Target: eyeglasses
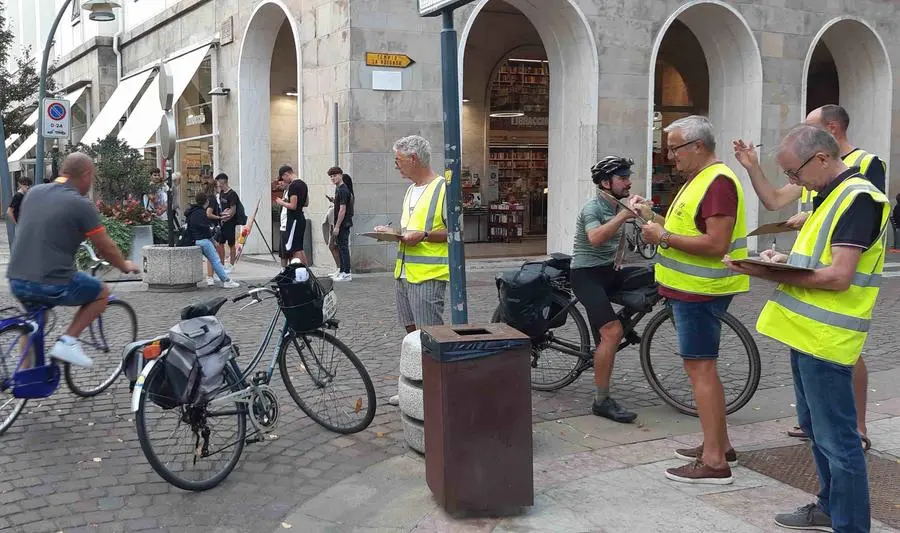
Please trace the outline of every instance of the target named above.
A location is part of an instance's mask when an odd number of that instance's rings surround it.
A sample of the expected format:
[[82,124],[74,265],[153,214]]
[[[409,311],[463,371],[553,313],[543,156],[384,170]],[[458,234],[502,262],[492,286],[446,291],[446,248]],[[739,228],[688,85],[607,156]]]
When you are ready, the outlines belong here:
[[815,153],[811,156],[795,170],[783,170],[784,174],[789,178],[792,178],[799,181],[800,177],[799,174],[802,169],[818,155],[818,153]]
[[674,154],[678,150],[682,148],[692,144],[698,141],[699,141],[699,139],[695,139],[690,141],[686,142],[674,147],[668,147],[667,150],[667,154]]

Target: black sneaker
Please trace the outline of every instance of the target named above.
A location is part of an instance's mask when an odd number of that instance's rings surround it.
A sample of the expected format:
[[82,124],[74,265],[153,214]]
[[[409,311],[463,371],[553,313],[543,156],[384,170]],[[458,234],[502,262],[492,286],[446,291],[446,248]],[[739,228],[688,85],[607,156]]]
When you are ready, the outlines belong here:
[[627,410],[619,405],[613,398],[609,397],[598,403],[595,400],[592,405],[592,411],[594,415],[601,416],[620,423],[631,423],[636,419],[637,414]]
[[831,521],[830,516],[826,514],[820,509],[816,503],[812,503],[797,509],[797,510],[791,513],[784,513],[776,515],[775,519],[775,523],[784,528],[802,530],[815,530],[819,531],[832,532]]

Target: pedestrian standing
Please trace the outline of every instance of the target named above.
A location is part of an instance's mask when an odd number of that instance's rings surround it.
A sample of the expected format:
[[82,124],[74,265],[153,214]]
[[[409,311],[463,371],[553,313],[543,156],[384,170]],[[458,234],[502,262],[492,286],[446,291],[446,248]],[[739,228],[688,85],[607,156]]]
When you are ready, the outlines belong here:
[[740,180],[716,155],[716,142],[712,125],[706,117],[690,116],[676,121],[666,128],[668,155],[687,179],[670,206],[663,226],[652,221],[643,227],[643,237],[648,243],[660,245],[660,258],[655,269],[660,294],[667,298],[672,311],[681,356],[692,387],[703,433],[703,441],[698,447],[675,450],[675,455],[692,463],[681,467],[667,469],[664,475],[671,480],[688,483],[732,484],[733,478],[730,466],[736,464],[736,455],[727,434],[724,390],[717,369],[722,319],[735,294],[749,291],[749,277],[728,271],[721,260],[729,252],[735,258],[747,258],[744,195]]
[[25,195],[32,184],[31,178],[21,177],[17,181],[18,187],[17,191],[13,196],[7,211],[7,218],[17,225],[20,217],[21,205]]
[[[194,204],[188,208],[185,214],[188,234],[195,245],[199,247],[209,264],[221,281],[223,288],[229,289],[239,287],[238,283],[232,280],[221,262],[212,239],[213,235],[207,216],[207,209],[211,201],[203,191],[196,193]],[[215,284],[207,282],[210,287]]]
[[283,198],[276,199],[276,203],[282,207],[281,216],[281,250],[282,264],[287,265],[291,259],[298,258],[304,265],[308,265],[306,255],[303,247],[305,232],[306,221],[303,208],[307,206],[309,201],[308,188],[305,182],[297,176],[292,167],[285,165],[279,168],[279,177],[286,185]]
[[[224,266],[224,246],[220,243],[221,225],[222,217],[218,195],[218,187],[210,171],[202,176],[202,184],[201,191],[206,195],[205,212],[207,219],[207,223],[210,229],[211,239],[220,261]],[[215,284],[213,263],[207,260],[207,285],[212,286]]]
[[241,221],[239,215],[240,200],[237,192],[230,188],[228,175],[224,173],[220,173],[215,178],[219,193],[218,199],[221,216],[221,227],[220,236],[218,240],[219,244],[222,248],[222,254],[224,257],[224,248],[227,243],[229,249],[229,260],[228,267],[233,268],[236,258],[236,237],[239,223],[247,221]]
[[353,224],[354,202],[354,197],[352,189],[352,181],[349,175],[344,174],[340,167],[332,167],[327,173],[335,186],[334,207],[334,225],[332,231],[331,245],[337,249],[339,261],[339,270],[337,275],[332,278],[336,281],[352,281],[350,259],[349,236]]
[[884,233],[891,209],[887,197],[853,167],[849,168],[842,160],[838,141],[827,131],[807,124],[794,127],[782,141],[776,160],[792,184],[814,191],[820,203],[804,223],[789,256],[769,250],[761,254],[765,260],[813,269],[808,271],[778,271],[755,265],[737,265],[726,258],[726,263],[733,271],[780,283],[758,318],[757,331],[789,346],[799,425],[810,440],[819,480],[818,500],[791,513],[776,515],[775,523],[789,529],[814,529],[844,533],[861,533],[870,531],[871,515],[866,462],[858,431],[858,415],[853,382],[854,367],[864,347],[879,289],[885,253]]

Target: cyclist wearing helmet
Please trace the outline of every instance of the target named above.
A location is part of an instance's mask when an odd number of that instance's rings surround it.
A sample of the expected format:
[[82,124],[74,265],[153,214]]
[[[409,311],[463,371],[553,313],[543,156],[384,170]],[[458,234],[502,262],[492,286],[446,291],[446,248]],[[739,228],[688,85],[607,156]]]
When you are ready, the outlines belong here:
[[[637,415],[621,406],[609,395],[610,381],[616,352],[623,335],[623,328],[609,300],[609,295],[618,291],[635,288],[653,283],[653,274],[648,272],[646,276],[634,275],[644,269],[637,267],[617,269],[614,265],[618,245],[623,233],[623,225],[635,215],[599,194],[583,205],[577,219],[573,257],[571,265],[571,283],[575,294],[586,309],[591,328],[601,339],[594,352],[594,366],[596,390],[592,408],[593,414],[623,423],[633,422]],[[619,199],[630,198],[629,203],[644,202],[643,198],[630,195],[632,160],[616,156],[607,156],[591,168],[592,180],[599,188]]]

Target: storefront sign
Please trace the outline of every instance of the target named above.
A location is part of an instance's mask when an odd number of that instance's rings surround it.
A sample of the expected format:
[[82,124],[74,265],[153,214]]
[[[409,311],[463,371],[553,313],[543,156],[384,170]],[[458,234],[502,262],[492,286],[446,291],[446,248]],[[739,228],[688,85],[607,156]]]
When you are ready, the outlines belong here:
[[219,38],[220,45],[230,44],[234,40],[233,33],[233,16],[230,16],[222,22],[220,32],[220,40]]
[[493,130],[507,131],[514,130],[546,130],[549,126],[549,116],[534,116],[524,115],[526,116],[504,118],[492,117],[490,120],[490,128]]
[[420,16],[437,16],[442,10],[450,8],[456,8],[471,2],[472,0],[418,0],[418,7]]
[[64,99],[44,98],[42,106],[43,111],[42,130],[43,137],[48,138],[68,138],[70,130],[71,117],[69,100]]
[[366,55],[366,65],[369,66],[384,67],[405,68],[414,63],[414,61],[407,54],[389,53],[367,52]]

